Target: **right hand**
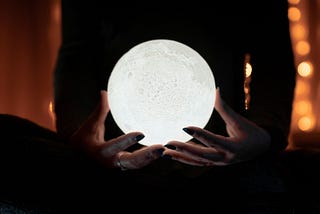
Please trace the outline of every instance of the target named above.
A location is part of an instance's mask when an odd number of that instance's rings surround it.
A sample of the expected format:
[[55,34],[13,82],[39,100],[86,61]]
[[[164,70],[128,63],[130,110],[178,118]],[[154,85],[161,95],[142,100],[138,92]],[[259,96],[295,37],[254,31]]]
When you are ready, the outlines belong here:
[[70,140],[70,143],[94,159],[107,168],[121,168],[122,170],[129,169],[139,169],[149,164],[155,160],[161,157],[165,148],[160,144],[149,146],[145,146],[138,150],[132,152],[124,151],[129,147],[135,144],[145,136],[140,132],[132,132],[107,141],[105,141],[105,120],[110,110],[108,103],[107,91],[101,90],[101,99],[99,104],[92,114],[72,136]]

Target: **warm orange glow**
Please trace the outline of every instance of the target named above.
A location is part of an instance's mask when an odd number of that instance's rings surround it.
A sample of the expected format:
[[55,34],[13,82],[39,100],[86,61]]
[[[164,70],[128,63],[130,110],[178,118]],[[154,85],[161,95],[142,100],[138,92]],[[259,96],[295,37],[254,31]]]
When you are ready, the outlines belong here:
[[28,1],[1,1],[0,12],[2,16],[0,20],[0,62],[0,112],[13,115],[27,119],[46,128],[53,130],[52,122],[48,110],[53,88],[52,81],[53,76],[52,72],[56,63],[56,59],[60,45],[60,38],[61,32],[59,15],[60,11],[61,0],[37,1],[32,0]]
[[296,44],[296,48],[295,48],[297,53],[300,55],[305,55],[309,53],[310,51],[310,44],[306,41],[300,41]]
[[245,77],[244,82],[245,102],[245,109],[247,110],[249,109],[251,97],[250,92],[250,85],[251,81],[252,67],[250,63],[250,61],[251,55],[248,53],[245,54],[244,67],[244,73]]
[[299,21],[301,17],[301,13],[299,9],[296,7],[289,7],[288,12],[288,17],[290,21]]
[[57,23],[60,23],[61,21],[61,11],[60,4],[61,3],[57,2],[53,5],[52,10],[52,16],[53,20]]
[[246,77],[249,77],[251,75],[252,71],[252,67],[250,63],[246,63],[245,72]]
[[294,104],[294,109],[297,114],[301,115],[310,114],[312,111],[312,106],[310,102],[311,101],[304,100],[300,100],[302,101],[296,101]]
[[307,34],[306,30],[304,26],[300,24],[295,24],[297,25],[293,25],[291,28],[292,35],[295,39],[300,40],[306,38]]
[[318,148],[320,144],[305,145],[308,143],[305,138],[299,136],[308,136],[308,142],[320,142],[318,135],[320,132],[320,113],[319,109],[320,101],[319,73],[317,72],[319,69],[319,63],[314,59],[318,59],[319,47],[320,29],[319,27],[320,21],[318,17],[320,5],[320,0],[287,0],[289,6],[288,11],[288,17],[290,24],[290,31],[295,59],[296,71],[296,82],[292,115],[291,132],[289,140],[290,147],[310,146]]
[[245,94],[249,94],[250,92],[250,88],[248,87],[244,87],[244,90]]
[[309,62],[303,61],[305,62],[301,62],[298,66],[297,70],[300,76],[304,77],[308,77],[312,75],[313,71],[313,66],[311,62]]
[[300,2],[300,0],[288,0],[288,3],[291,4],[299,4]]
[[313,116],[305,116],[301,117],[298,121],[298,125],[297,123],[299,129],[303,131],[311,131],[315,126],[315,120]]
[[54,105],[52,101],[49,102],[48,110],[50,118],[52,123],[52,127],[55,128],[55,118],[56,120],[54,110]]
[[49,108],[48,106],[49,113],[53,113],[53,102],[51,100],[49,103]]
[[310,93],[310,85],[304,81],[298,79],[297,82],[295,90],[295,94],[298,96],[302,95],[306,95]]

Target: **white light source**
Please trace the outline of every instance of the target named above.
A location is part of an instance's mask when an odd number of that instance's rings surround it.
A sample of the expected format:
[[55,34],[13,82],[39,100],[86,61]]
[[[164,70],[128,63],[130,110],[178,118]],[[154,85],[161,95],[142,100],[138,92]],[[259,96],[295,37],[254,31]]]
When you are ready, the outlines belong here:
[[188,126],[193,126],[204,127],[208,122],[214,109],[215,99],[215,79],[209,66],[203,58],[193,49],[179,42],[171,40],[158,39],[144,42],[135,46],[122,56],[116,64],[108,80],[108,96],[110,111],[115,121],[121,130],[125,133],[136,131],[144,132],[145,138],[139,142],[144,145],[161,144],[165,144],[172,140],[176,140],[185,142],[193,138],[181,129]]

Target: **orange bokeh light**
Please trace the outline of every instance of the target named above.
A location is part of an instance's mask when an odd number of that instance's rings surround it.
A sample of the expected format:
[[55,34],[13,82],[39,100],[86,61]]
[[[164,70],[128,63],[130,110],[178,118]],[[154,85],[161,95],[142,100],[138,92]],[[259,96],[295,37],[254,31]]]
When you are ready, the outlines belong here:
[[299,9],[296,7],[289,7],[288,12],[288,17],[290,21],[299,21],[301,17],[301,13]]
[[291,4],[299,4],[300,2],[300,0],[288,0],[288,3]]
[[301,55],[305,55],[309,53],[310,51],[310,44],[306,41],[299,41],[296,45],[295,51],[296,49],[297,54]]
[[303,61],[305,62],[302,62],[298,65],[297,70],[299,75],[303,77],[310,77],[312,75],[313,71],[313,67],[312,63],[308,61]]
[[306,38],[307,34],[306,30],[304,26],[300,24],[295,24],[297,25],[293,25],[291,28],[292,35],[295,39],[300,40]]
[[301,115],[310,114],[312,111],[312,106],[310,102],[311,101],[304,100],[300,100],[302,101],[296,101],[294,104],[294,109],[297,114]]
[[303,131],[309,131],[313,130],[313,129],[315,126],[315,121],[314,116],[310,116],[312,115],[308,116],[304,116],[299,119],[297,124],[299,129]]

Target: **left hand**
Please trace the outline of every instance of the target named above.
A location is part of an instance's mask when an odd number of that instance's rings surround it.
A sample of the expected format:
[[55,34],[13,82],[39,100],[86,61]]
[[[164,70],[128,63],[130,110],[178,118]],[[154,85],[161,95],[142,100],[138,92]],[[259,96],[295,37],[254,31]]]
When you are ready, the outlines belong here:
[[269,148],[271,139],[269,134],[263,129],[234,111],[233,109],[224,102],[220,96],[219,88],[216,91],[216,101],[215,108],[225,122],[228,136],[224,136],[212,133],[202,128],[191,126],[184,128],[184,131],[191,135],[194,138],[203,144],[201,144],[190,141],[186,143],[176,141],[172,141],[167,144],[166,147],[171,148],[164,151],[164,155],[171,156],[173,160],[192,165],[200,166],[223,165],[227,165],[239,162],[250,160],[258,156],[264,152]]
[[145,146],[132,152],[126,151],[126,149],[135,144],[145,136],[140,132],[131,132],[109,140],[105,142],[105,135],[108,134],[108,127],[105,127],[105,120],[110,110],[109,105],[107,91],[102,90],[100,94],[100,101],[95,110],[91,114],[73,134],[69,140],[70,145],[78,149],[101,165],[106,169],[117,168],[121,168],[122,170],[129,169],[139,169],[148,165],[152,162],[161,157],[162,153],[165,148],[161,144],[157,144],[149,146]]

